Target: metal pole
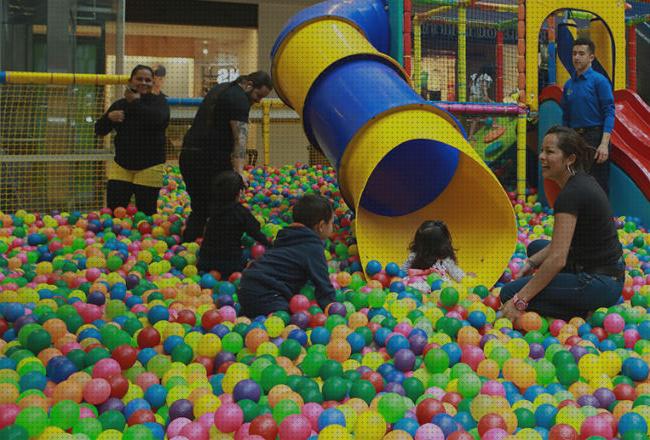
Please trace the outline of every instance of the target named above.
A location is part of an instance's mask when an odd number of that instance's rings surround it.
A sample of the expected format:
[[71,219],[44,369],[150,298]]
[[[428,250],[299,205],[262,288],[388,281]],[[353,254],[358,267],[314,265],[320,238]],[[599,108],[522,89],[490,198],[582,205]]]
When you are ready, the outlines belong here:
[[115,74],[124,74],[125,39],[125,6],[126,0],[116,0],[116,22],[115,33],[116,31],[115,40],[116,44],[115,51]]

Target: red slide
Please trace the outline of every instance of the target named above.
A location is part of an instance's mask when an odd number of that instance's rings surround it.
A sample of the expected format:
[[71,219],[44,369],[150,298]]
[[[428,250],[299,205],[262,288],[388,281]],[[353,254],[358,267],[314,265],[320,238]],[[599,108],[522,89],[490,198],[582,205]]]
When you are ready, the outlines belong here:
[[[615,127],[611,137],[612,147],[612,161],[626,173],[638,187],[648,200],[650,200],[650,108],[638,94],[626,89],[614,92],[616,111]],[[549,86],[540,93],[540,101],[553,100],[559,104],[562,96],[562,89],[557,86]],[[553,182],[545,181],[544,184],[547,197],[552,205],[559,189]]]
[[629,90],[619,90],[614,93],[616,108],[616,118],[614,130],[612,134],[612,161],[620,167],[636,184],[647,198],[650,199],[650,107],[635,93]]

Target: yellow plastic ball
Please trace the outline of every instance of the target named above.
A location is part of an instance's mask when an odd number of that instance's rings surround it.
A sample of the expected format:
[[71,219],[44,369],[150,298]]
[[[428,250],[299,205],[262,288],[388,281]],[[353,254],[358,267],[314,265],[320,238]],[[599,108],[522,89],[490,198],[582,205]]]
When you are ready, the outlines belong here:
[[354,431],[356,439],[363,440],[379,440],[383,438],[386,432],[387,427],[386,422],[382,416],[377,411],[367,410],[358,415],[356,425]]
[[276,316],[272,316],[263,323],[267,330],[268,335],[272,338],[279,337],[282,332],[285,326],[284,321],[280,318]]

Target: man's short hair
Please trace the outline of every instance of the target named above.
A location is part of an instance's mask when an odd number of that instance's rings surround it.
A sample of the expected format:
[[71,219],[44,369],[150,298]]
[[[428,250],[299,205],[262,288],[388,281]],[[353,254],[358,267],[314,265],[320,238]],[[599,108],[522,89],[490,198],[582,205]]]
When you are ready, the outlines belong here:
[[591,54],[595,54],[595,46],[594,42],[590,39],[585,37],[580,37],[582,38],[577,38],[573,43],[573,47],[578,46],[583,46],[583,45],[588,47]]
[[312,228],[318,224],[321,220],[327,222],[331,220],[333,213],[332,207],[328,199],[323,196],[314,194],[305,195],[297,201],[293,209],[293,218],[294,222],[300,223],[310,228]]
[[272,80],[270,76],[267,72],[263,71],[257,71],[249,74],[238,77],[236,81],[241,84],[246,81],[251,81],[255,90],[262,87],[266,87],[270,90],[274,89],[273,86]]

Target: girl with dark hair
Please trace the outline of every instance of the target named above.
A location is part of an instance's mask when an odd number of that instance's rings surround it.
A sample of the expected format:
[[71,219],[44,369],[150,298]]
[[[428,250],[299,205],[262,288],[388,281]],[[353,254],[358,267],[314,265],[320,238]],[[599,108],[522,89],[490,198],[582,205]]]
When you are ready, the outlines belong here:
[[447,226],[442,220],[429,220],[423,222],[416,232],[413,240],[409,247],[410,252],[406,261],[402,266],[402,270],[407,271],[413,269],[429,272],[437,272],[445,280],[453,279],[454,281],[459,282],[466,276],[465,272],[458,266],[455,251],[453,247],[451,235]]
[[118,207],[126,207],[134,194],[138,209],[149,216],[157,211],[158,192],[162,186],[165,158],[165,132],[170,120],[170,113],[166,98],[163,94],[152,94],[154,71],[148,66],[138,65],[133,70],[123,98],[113,103],[106,112],[95,124],[95,134],[103,137],[115,129],[115,159],[107,164],[107,206],[113,210]]
[[535,240],[528,245],[528,259],[519,272],[520,278],[502,287],[500,294],[503,315],[514,322],[525,310],[533,311],[546,316],[568,320],[575,316],[586,317],[591,311],[616,304],[622,293],[625,266],[622,260],[622,247],[619,241],[607,195],[588,172],[593,162],[595,150],[587,144],[573,129],[558,126],[550,128],[543,140],[542,150],[539,157],[544,178],[554,180],[561,188],[554,205],[554,228],[552,240]]
[[243,258],[241,240],[244,232],[265,246],[271,246],[268,238],[261,232],[259,222],[240,202],[241,195],[245,187],[244,182],[240,174],[232,170],[223,172],[215,177],[212,190],[213,197],[204,238],[199,251],[198,268],[203,271],[217,270],[224,280],[234,272],[241,272],[246,264]]

